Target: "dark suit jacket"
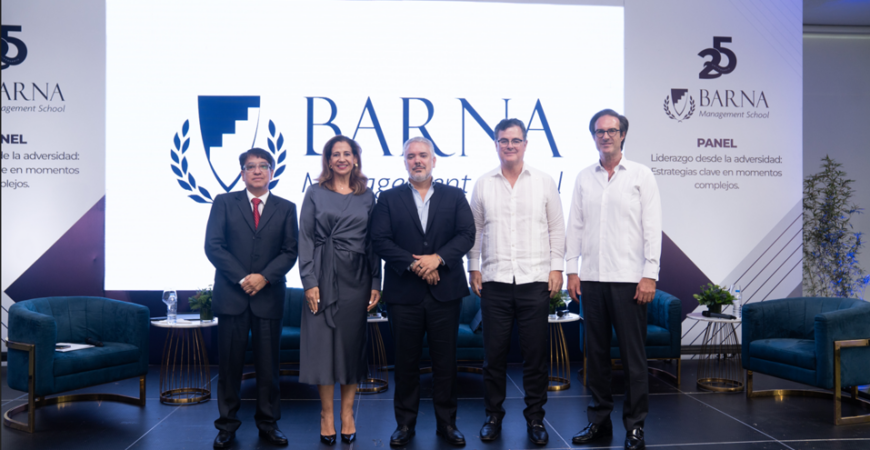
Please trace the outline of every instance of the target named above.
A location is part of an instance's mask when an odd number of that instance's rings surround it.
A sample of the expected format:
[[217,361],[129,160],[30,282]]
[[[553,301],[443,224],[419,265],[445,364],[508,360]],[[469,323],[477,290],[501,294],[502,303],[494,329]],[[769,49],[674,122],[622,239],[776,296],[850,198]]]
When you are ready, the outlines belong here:
[[[243,313],[249,304],[255,317],[273,319],[282,319],[286,284],[285,276],[296,263],[298,252],[298,228],[295,204],[271,193],[266,201],[259,223],[259,227],[255,229],[252,208],[245,190],[215,196],[206,229],[205,254],[216,269],[214,286],[213,309],[216,315],[237,315]],[[239,282],[246,276],[253,273],[260,273],[269,283],[253,297],[245,293]]]
[[[475,226],[471,210],[462,189],[433,182],[434,191],[430,201],[427,227],[424,235],[413,195],[419,195],[413,188],[403,185],[380,193],[379,198],[372,215],[371,233],[374,250],[386,262],[383,295],[386,303],[403,304],[416,304],[422,301],[428,289],[438,301],[452,301],[468,295],[468,286],[462,259],[474,244]],[[431,286],[407,268],[414,260],[411,254],[424,255],[433,253],[440,255],[445,264],[438,268],[440,279],[437,285]]]

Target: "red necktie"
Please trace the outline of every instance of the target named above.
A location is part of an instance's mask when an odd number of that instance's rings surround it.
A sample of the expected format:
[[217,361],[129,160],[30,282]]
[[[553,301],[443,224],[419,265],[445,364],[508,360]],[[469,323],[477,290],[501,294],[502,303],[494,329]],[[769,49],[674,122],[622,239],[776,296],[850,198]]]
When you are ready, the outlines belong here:
[[255,228],[257,228],[259,223],[260,217],[259,205],[262,201],[258,198],[254,198],[252,199],[253,207],[253,217],[254,215]]

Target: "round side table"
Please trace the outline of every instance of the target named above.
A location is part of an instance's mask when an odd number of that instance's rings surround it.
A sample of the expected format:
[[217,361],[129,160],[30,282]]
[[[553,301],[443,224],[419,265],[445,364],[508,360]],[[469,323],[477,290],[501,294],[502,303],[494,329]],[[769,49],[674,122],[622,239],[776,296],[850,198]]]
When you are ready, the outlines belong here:
[[368,316],[367,321],[369,328],[369,342],[370,354],[368,370],[368,377],[359,384],[356,392],[369,394],[383,392],[388,389],[388,367],[384,342],[379,328],[379,324],[388,321],[387,317],[380,316]]
[[550,315],[548,319],[550,326],[550,337],[549,335],[550,349],[549,380],[548,391],[558,391],[565,390],[570,388],[570,364],[566,341],[562,327],[562,323],[575,322],[581,319],[579,315],[574,313],[567,313],[559,317],[555,315]]
[[689,313],[687,318],[707,323],[702,344],[697,376],[697,384],[699,388],[715,392],[736,392],[743,391],[744,386],[740,344],[737,337],[735,325],[740,324],[741,319],[728,319],[712,317],[707,317],[700,313]]
[[171,325],[164,320],[151,321],[152,326],[169,329],[164,346],[160,370],[160,402],[166,404],[181,405],[201,403],[209,400],[211,396],[211,379],[207,352],[201,329],[215,326],[219,323],[217,318],[210,322],[204,322],[197,319],[184,319],[178,317],[177,322]]

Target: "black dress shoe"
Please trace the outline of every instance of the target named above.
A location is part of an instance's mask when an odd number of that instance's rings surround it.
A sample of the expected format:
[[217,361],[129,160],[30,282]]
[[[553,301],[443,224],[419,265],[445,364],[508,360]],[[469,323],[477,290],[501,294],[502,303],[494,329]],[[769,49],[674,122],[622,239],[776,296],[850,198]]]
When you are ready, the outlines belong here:
[[603,437],[612,437],[612,422],[609,420],[601,424],[596,424],[591,422],[582,430],[573,436],[572,441],[575,444],[584,444],[592,442]]
[[625,447],[626,450],[640,450],[645,448],[644,435],[642,428],[635,428],[626,434]]
[[465,446],[466,442],[464,436],[455,426],[451,425],[446,425],[444,426],[438,426],[436,429],[436,435],[437,435],[443,438],[450,444],[454,446]]
[[411,428],[406,425],[399,425],[391,436],[390,441],[390,446],[404,446],[408,444],[415,434],[415,430]]
[[235,437],[235,433],[221,430],[218,434],[214,441],[213,447],[217,449],[221,449],[228,448]]
[[480,439],[483,441],[493,441],[499,437],[501,430],[501,424],[502,420],[498,418],[492,416],[488,416],[486,421],[482,427],[480,431]]
[[352,433],[348,434],[341,433],[341,438],[342,442],[349,444],[353,442],[354,441],[356,437],[356,433]]
[[285,435],[278,428],[274,428],[268,431],[260,430],[259,433],[260,438],[265,440],[274,445],[283,446],[288,445],[288,441]]
[[325,444],[330,446],[335,444],[336,442],[336,435],[330,435],[328,436],[324,435],[320,435],[320,441]]
[[527,423],[527,430],[530,441],[537,445],[546,445],[548,442],[548,434],[541,420],[534,420]]

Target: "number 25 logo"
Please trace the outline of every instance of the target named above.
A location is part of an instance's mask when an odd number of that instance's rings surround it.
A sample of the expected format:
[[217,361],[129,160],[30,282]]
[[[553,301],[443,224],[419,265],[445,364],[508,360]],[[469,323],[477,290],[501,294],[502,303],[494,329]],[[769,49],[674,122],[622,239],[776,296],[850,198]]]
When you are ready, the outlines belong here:
[[[712,79],[717,78],[724,74],[729,74],[736,68],[737,62],[737,58],[734,52],[728,48],[722,47],[722,43],[731,43],[732,37],[713,37],[713,48],[708,48],[701,51],[698,55],[703,58],[709,56],[712,60],[704,62],[704,67],[699,74],[699,79]],[[724,67],[719,65],[722,55],[726,56],[728,61],[728,65]]]
[[[9,26],[3,25],[0,29],[0,35],[2,35],[2,63],[0,66],[4,70],[10,66],[21,64],[25,59],[27,55],[27,48],[24,42],[14,37],[9,36],[9,32],[19,32],[22,30],[22,26]],[[14,46],[16,50],[15,56],[11,57],[8,56],[10,46]]]

